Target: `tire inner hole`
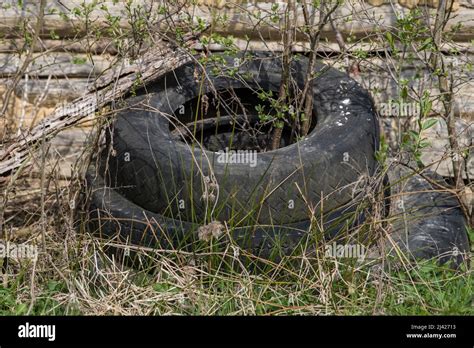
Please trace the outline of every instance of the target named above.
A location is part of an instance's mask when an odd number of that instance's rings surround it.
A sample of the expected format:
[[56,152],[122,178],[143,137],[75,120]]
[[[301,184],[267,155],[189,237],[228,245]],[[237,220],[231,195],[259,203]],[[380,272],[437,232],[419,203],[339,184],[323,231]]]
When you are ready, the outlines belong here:
[[[242,150],[248,150],[264,152],[269,150],[272,139],[273,121],[277,115],[277,111],[269,100],[259,98],[258,93],[246,88],[220,90],[217,96],[212,92],[191,99],[181,105],[174,111],[173,118],[169,123],[169,128],[173,137],[177,140],[190,144],[197,142],[209,151]],[[298,141],[293,125],[295,116],[285,113],[284,125],[279,148],[287,146]],[[311,126],[308,135],[316,125],[316,114],[313,110]],[[276,98],[277,92],[273,92],[273,98]]]

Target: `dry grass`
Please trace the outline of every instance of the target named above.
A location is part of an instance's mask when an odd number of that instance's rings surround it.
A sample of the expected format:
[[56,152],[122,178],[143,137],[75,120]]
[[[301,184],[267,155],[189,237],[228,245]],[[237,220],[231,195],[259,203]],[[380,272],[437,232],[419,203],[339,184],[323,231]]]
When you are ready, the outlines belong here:
[[[275,262],[256,259],[229,245],[221,250],[214,250],[211,245],[192,253],[175,250],[156,250],[120,245],[113,241],[100,241],[82,229],[75,208],[70,202],[79,198],[81,189],[79,176],[69,181],[59,182],[52,172],[45,179],[49,184],[41,189],[36,178],[20,177],[10,186],[15,194],[10,197],[5,207],[3,238],[13,243],[25,243],[38,246],[39,254],[37,261],[3,261],[0,312],[4,314],[163,315],[218,315],[350,314],[473,314],[472,299],[473,287],[472,270],[463,269],[456,272],[430,263],[410,264],[403,258],[389,257],[376,245],[364,261],[336,258],[325,255],[322,249],[311,255],[300,254]],[[369,228],[377,230],[379,234],[389,233],[389,228],[374,219],[367,222]],[[131,257],[119,258],[110,248],[129,249]],[[132,256],[136,262],[134,267],[129,267]]]

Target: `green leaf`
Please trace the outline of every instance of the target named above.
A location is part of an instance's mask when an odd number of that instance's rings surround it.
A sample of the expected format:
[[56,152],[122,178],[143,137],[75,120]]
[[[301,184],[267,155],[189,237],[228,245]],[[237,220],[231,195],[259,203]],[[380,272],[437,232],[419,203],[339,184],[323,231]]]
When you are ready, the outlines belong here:
[[16,308],[16,314],[19,315],[23,315],[27,313],[28,309],[28,308],[27,304],[23,303],[19,304]]
[[432,38],[427,38],[423,43],[421,47],[418,51],[420,52],[432,47]]
[[56,31],[52,30],[51,29],[50,34],[51,39],[56,40],[60,39],[59,35],[54,32]]
[[414,139],[418,140],[420,136],[419,133],[413,130],[409,130],[408,133],[410,136],[411,137]]
[[422,130],[425,130],[430,128],[434,126],[438,121],[437,119],[429,119],[425,121],[422,125]]
[[390,32],[386,32],[385,36],[389,44],[391,49],[394,50],[395,48],[394,40],[392,34]]
[[421,149],[425,148],[430,145],[430,142],[426,141],[423,140],[422,142],[421,140],[418,147]]

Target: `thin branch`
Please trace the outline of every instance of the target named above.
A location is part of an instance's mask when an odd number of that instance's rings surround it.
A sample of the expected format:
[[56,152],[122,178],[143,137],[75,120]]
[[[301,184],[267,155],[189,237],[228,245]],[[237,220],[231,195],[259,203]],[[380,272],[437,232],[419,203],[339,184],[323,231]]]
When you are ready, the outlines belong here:
[[31,43],[31,44],[26,57],[22,65],[15,76],[12,84],[8,90],[7,90],[3,100],[3,106],[0,112],[0,117],[4,116],[8,108],[10,98],[15,88],[22,78],[31,62],[33,61],[33,53],[38,41],[39,36],[41,31],[43,27],[45,7],[46,7],[46,0],[41,0],[39,6],[39,11],[37,20]]

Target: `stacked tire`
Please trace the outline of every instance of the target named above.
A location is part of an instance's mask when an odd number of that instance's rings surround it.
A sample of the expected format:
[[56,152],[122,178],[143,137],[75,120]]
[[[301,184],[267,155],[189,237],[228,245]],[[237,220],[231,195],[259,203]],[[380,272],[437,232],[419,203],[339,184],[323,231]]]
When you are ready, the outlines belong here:
[[[219,56],[220,70],[213,65],[203,67],[196,61],[184,65],[159,79],[137,96],[129,98],[113,120],[107,132],[107,143],[96,162],[88,169],[87,180],[91,195],[89,201],[89,218],[91,230],[109,238],[116,237],[134,244],[165,247],[177,247],[190,246],[198,238],[199,227],[218,221],[225,229],[227,236],[254,253],[267,254],[277,246],[286,253],[291,252],[312,227],[317,226],[324,236],[331,238],[361,222],[363,215],[358,211],[354,193],[375,173],[377,165],[375,157],[379,142],[379,127],[374,105],[368,92],[346,74],[328,66],[318,63],[314,69],[312,130],[305,138],[276,150],[259,152],[255,166],[218,162],[219,153],[185,142],[173,135],[171,125],[178,117],[177,110],[189,101],[202,95],[229,90],[248,90],[255,94],[261,91],[278,93],[282,72],[281,58],[265,53],[255,52],[235,57]],[[293,81],[303,90],[308,67],[308,58],[301,56],[291,62],[290,71]],[[206,78],[196,78],[197,72]]]

